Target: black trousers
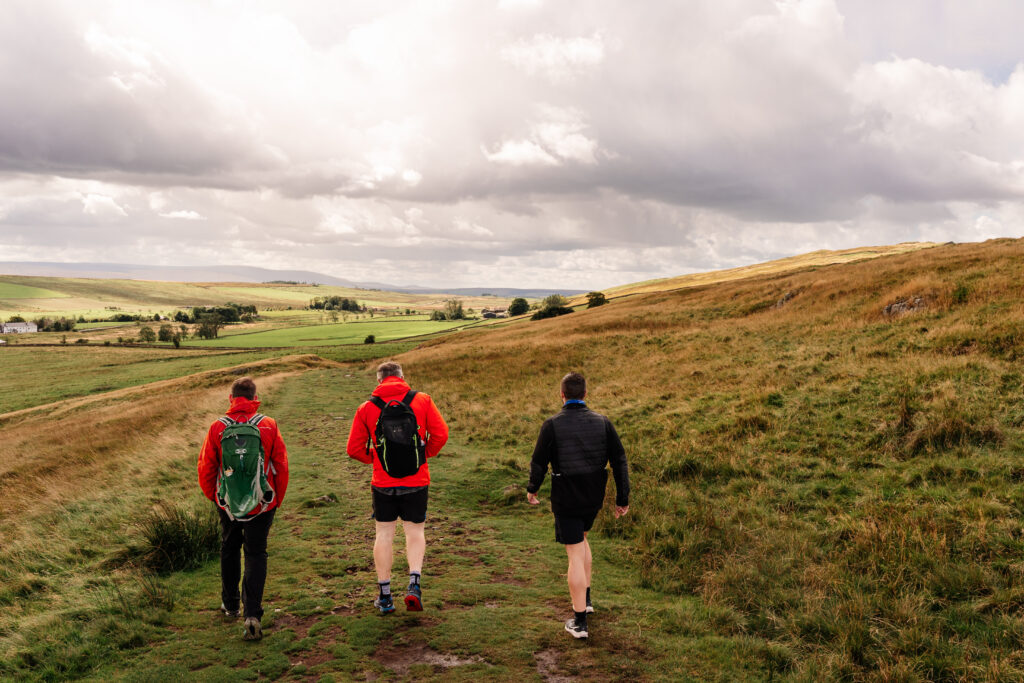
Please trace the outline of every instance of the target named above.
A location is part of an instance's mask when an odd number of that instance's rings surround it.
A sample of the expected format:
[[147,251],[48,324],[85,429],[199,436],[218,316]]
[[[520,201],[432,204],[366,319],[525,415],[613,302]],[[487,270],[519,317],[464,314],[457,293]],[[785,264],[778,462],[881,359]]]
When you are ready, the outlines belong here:
[[[263,617],[262,601],[267,572],[267,538],[277,508],[259,514],[250,521],[240,522],[231,520],[225,512],[218,507],[221,526],[221,544],[220,559],[223,605],[230,610],[238,610],[240,598],[244,617]],[[245,559],[244,578],[241,574],[241,552],[244,547]],[[241,597],[238,589],[241,579]]]

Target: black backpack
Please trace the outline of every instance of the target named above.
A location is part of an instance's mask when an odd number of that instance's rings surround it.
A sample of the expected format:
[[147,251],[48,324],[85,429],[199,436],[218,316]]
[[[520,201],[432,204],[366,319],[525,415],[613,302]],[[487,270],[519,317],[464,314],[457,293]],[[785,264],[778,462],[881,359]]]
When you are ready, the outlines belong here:
[[416,417],[410,403],[418,392],[410,390],[401,401],[392,400],[386,403],[377,396],[371,396],[370,401],[381,410],[374,433],[374,445],[378,458],[385,473],[394,478],[403,478],[415,474],[425,462],[425,444],[419,435]]

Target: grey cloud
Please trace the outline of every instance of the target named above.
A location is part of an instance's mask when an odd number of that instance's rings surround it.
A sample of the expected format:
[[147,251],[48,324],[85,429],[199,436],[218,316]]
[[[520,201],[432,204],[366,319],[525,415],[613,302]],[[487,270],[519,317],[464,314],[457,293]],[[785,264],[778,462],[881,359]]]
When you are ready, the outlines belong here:
[[[264,168],[274,160],[256,145],[244,121],[229,117],[172,65],[162,62],[157,54],[142,55],[150,62],[142,67],[89,48],[86,39],[87,23],[75,18],[82,5],[17,1],[6,4],[0,26],[0,90],[6,94],[0,101],[0,170],[78,176],[112,175],[136,183],[159,181],[189,184],[243,167]],[[118,84],[132,79],[131,68],[142,70],[137,83]]]

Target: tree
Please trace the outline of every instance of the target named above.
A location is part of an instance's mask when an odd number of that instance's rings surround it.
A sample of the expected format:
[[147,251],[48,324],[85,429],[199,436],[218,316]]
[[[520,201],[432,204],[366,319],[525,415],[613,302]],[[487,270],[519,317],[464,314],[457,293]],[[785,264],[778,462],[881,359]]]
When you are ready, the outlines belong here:
[[160,326],[158,333],[158,337],[159,341],[163,342],[167,342],[171,341],[174,336],[173,327],[169,324],[164,324]]
[[444,312],[447,320],[458,320],[466,318],[463,309],[463,304],[461,300],[451,299],[445,302]]
[[180,348],[181,343],[181,339],[180,335],[176,334],[174,334],[171,339],[172,342],[175,348]]
[[556,294],[552,294],[545,298],[542,302],[540,309],[531,316],[531,320],[537,320],[559,316],[573,312],[572,308],[567,306],[567,300],[562,295]]
[[529,305],[526,299],[521,297],[516,297],[511,303],[508,309],[509,316],[515,316],[525,314],[529,309]]
[[560,307],[565,307],[568,302],[564,296],[557,294],[552,294],[544,298],[541,304],[541,309],[555,308]]
[[139,337],[140,341],[148,343],[152,343],[156,340],[157,336],[152,327],[148,326],[142,326],[139,331]]
[[212,339],[217,338],[219,329],[223,324],[221,317],[215,313],[200,316],[198,321],[199,325],[197,335],[203,339]]
[[591,308],[603,305],[609,303],[603,292],[593,291],[585,295],[588,301],[588,308]]
[[371,334],[364,339],[364,344],[374,344],[375,342],[375,335]]
[[157,321],[157,322],[161,320],[161,316],[159,313],[155,313],[153,316],[153,321]]

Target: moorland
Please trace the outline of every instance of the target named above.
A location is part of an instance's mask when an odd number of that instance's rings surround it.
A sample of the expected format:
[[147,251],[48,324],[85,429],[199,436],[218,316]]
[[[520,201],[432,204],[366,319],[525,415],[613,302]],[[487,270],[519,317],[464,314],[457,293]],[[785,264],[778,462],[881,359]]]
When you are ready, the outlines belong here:
[[[379,343],[312,344],[306,329],[291,346],[238,348],[19,343],[0,351],[6,391],[0,422],[0,676],[29,680],[399,680],[1021,680],[1024,676],[1024,548],[1021,450],[1024,388],[1024,240],[873,251],[862,259],[781,262],[740,273],[610,290],[609,304],[546,320],[512,319]],[[433,467],[423,614],[374,615],[366,470],[342,453],[351,415],[373,386],[372,367],[380,357],[398,357],[415,387],[431,393],[452,428],[452,441]],[[265,640],[250,645],[218,613],[216,560],[209,546],[209,509],[194,483],[196,454],[206,426],[225,407],[227,386],[242,373],[256,377],[266,411],[278,418],[293,462],[292,486],[272,534]],[[630,515],[618,521],[604,511],[594,528],[596,615],[588,644],[565,639],[564,553],[552,543],[549,513],[523,504],[529,458],[540,422],[558,409],[557,381],[570,368],[588,375],[591,406],[613,419],[627,448],[634,480]],[[44,290],[51,302],[61,283],[12,280],[10,284]],[[160,313],[191,299],[169,298],[146,312]],[[318,316],[284,309],[255,324],[273,325],[274,315]],[[363,317],[321,326],[369,324]]]

